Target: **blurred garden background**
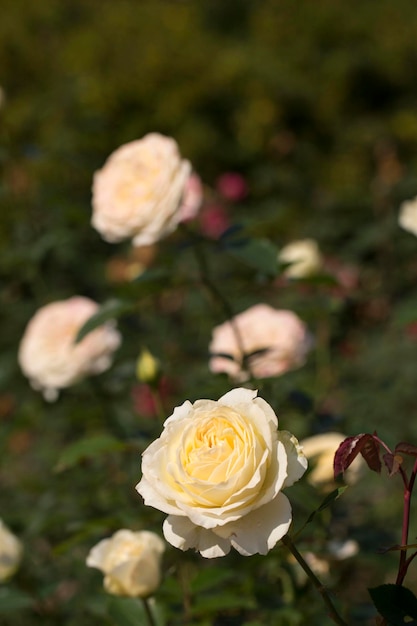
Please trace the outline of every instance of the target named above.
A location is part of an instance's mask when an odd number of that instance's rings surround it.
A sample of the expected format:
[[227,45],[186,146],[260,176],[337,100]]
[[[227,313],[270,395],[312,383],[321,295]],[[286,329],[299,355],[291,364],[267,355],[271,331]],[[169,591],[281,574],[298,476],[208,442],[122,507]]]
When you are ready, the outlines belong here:
[[[213,374],[208,367],[212,328],[259,302],[294,311],[304,321],[315,341],[304,367],[258,382],[259,393],[277,412],[281,426],[301,439],[330,431],[350,435],[374,431],[393,448],[399,440],[417,444],[417,238],[398,225],[399,206],[417,195],[417,4],[411,0],[378,1],[180,0],[44,0],[32,3],[15,0],[2,6],[0,25],[0,317],[0,517],[23,543],[24,553],[18,572],[0,585],[0,623],[5,626],[135,624],[146,623],[136,602],[105,594],[100,573],[84,564],[92,545],[121,528],[160,532],[164,514],[146,507],[134,488],[140,478],[141,452],[161,432],[161,419],[185,400],[216,399],[234,386],[225,374]],[[160,623],[170,626],[322,626],[330,623],[318,594],[279,545],[266,557],[234,554],[212,560],[168,546],[164,556],[163,582],[155,595]],[[107,244],[91,226],[91,190],[93,175],[115,149],[154,131],[173,137],[203,183],[204,199],[198,218],[157,244],[133,250],[129,242]],[[381,476],[368,472],[308,524],[297,540],[298,549],[323,558],[324,579],[350,625],[373,625],[375,612],[367,589],[395,580],[398,553],[380,551],[401,541],[402,487],[397,475],[389,479],[384,469]],[[32,388],[17,363],[18,346],[29,321],[39,307],[80,294],[113,308],[123,340],[110,370],[63,390],[53,404]],[[283,246],[304,238],[317,241],[324,263],[314,275],[290,280],[274,257]],[[290,489],[295,532],[320,505],[326,493],[304,480]],[[137,359],[145,347],[161,364],[157,390],[137,378]],[[354,540],[358,552],[345,560],[332,557],[328,542]],[[411,565],[406,584],[411,589],[417,585],[416,565]],[[413,515],[409,543],[416,542],[417,528]],[[213,297],[213,283],[225,299]],[[203,254],[195,253],[202,240]]]

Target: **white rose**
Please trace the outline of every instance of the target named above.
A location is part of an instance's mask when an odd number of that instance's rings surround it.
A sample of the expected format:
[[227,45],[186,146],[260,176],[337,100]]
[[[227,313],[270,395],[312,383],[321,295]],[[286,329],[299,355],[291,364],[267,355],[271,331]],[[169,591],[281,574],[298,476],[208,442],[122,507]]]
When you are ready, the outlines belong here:
[[7,580],[15,573],[19,566],[22,557],[23,549],[22,545],[18,538],[12,533],[4,523],[0,519],[0,582]]
[[52,401],[57,398],[59,389],[68,387],[89,375],[99,374],[110,367],[113,353],[119,346],[122,339],[113,322],[107,322],[92,331],[76,345],[75,340],[79,330],[90,317],[98,311],[98,304],[86,297],[75,296],[66,300],[53,302],[39,309],[27,325],[19,347],[18,360],[23,373],[28,377],[33,388],[42,391],[47,400]]
[[123,145],[110,155],[102,168],[94,174],[92,203],[93,207],[92,225],[107,242],[118,242],[131,237],[134,245],[139,246],[152,244],[174,231],[181,219],[180,205],[191,167],[189,162],[181,158],[176,141],[157,133],[150,133],[143,138]]
[[317,273],[321,268],[323,264],[323,260],[317,242],[312,239],[304,239],[295,241],[283,247],[280,252],[278,258],[281,263],[289,264],[283,272],[285,276],[295,279],[307,277]]
[[[316,435],[303,439],[300,443],[304,453],[313,468],[308,474],[307,479],[313,486],[325,489],[330,489],[334,487],[334,456],[341,442],[345,440],[346,436],[337,432],[330,432],[322,434]],[[362,458],[358,456],[353,462],[344,474],[344,481],[348,484],[354,484],[358,480],[363,468],[363,462]]]
[[101,570],[104,574],[104,587],[110,594],[133,597],[147,597],[153,594],[160,584],[161,580],[161,560],[165,547],[164,541],[155,533],[148,531],[140,531],[136,532],[126,529],[121,529],[110,538],[101,541],[91,549],[86,561],[87,565]]
[[215,373],[225,372],[235,381],[243,381],[249,378],[248,364],[251,374],[256,378],[264,378],[282,375],[289,370],[299,367],[305,363],[306,356],[312,345],[312,339],[304,324],[294,312],[286,310],[277,310],[265,304],[258,304],[237,315],[233,319],[214,328],[212,334],[212,340],[209,347],[211,357],[209,363],[210,370]]
[[405,230],[417,236],[417,196],[413,199],[408,201],[403,202],[400,207],[399,214],[399,225]]
[[291,485],[301,477],[306,470],[307,462],[294,436],[286,431],[279,431],[277,418],[272,408],[251,389],[237,388],[227,393],[217,401],[199,400],[192,404],[188,401],[175,409],[173,415],[166,420],[161,436],[144,451],[142,463],[142,478],[136,488],[144,499],[144,503],[169,514],[163,525],[164,537],[174,546],[183,550],[194,548],[207,558],[224,556],[234,547],[241,555],[266,554],[287,533],[292,519],[291,505],[281,489]]

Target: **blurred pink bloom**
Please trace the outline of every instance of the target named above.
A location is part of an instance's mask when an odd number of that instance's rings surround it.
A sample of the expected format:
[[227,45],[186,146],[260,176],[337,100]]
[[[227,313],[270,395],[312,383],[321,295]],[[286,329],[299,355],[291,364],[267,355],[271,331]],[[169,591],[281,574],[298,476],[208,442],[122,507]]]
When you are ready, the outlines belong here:
[[237,381],[243,381],[249,378],[248,368],[244,361],[245,355],[251,372],[255,378],[264,378],[282,375],[289,370],[297,368],[304,364],[306,356],[312,345],[312,339],[304,323],[294,312],[287,310],[277,310],[266,304],[258,304],[235,316],[232,321],[228,321],[213,329],[212,339],[209,349],[211,356],[209,367],[212,372],[217,373],[224,372]]
[[179,209],[180,217],[180,222],[185,222],[193,220],[198,213],[202,205],[203,199],[203,187],[201,179],[196,173],[192,173],[189,177],[185,185],[182,201]]
[[236,172],[227,172],[218,177],[216,184],[217,191],[226,199],[233,202],[237,202],[245,198],[248,193],[248,186],[244,177],[240,174]]
[[[155,393],[152,389],[151,386],[145,383],[136,384],[132,389],[131,394],[133,402],[133,407],[136,413],[145,418],[152,418],[158,416],[158,408]],[[163,376],[162,376],[158,384],[157,393],[160,397],[161,403],[164,404],[172,393],[173,391],[173,386],[172,381]]]
[[200,216],[200,224],[202,233],[210,238],[215,239],[219,238],[230,226],[230,222],[225,208],[220,205],[213,204],[205,207]]

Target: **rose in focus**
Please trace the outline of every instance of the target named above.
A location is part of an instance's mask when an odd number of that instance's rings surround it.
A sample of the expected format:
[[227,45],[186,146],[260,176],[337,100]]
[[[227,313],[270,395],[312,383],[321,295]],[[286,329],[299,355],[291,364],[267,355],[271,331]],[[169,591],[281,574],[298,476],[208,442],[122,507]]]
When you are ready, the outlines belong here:
[[58,301],[46,305],[38,310],[27,326],[19,346],[18,360],[23,373],[28,377],[33,388],[42,391],[46,400],[52,401],[57,398],[59,389],[71,386],[86,376],[102,373],[111,366],[113,353],[121,343],[120,333],[116,330],[114,322],[109,321],[93,330],[76,345],[75,340],[78,332],[87,320],[96,313],[99,305],[87,297],[75,296],[66,300]]
[[110,155],[104,165],[94,176],[92,202],[93,209],[92,224],[107,242],[117,242],[130,238],[137,247],[152,244],[173,232],[182,218],[181,205],[183,195],[189,178],[191,166],[187,160],[182,159],[175,140],[157,133],[150,133],[143,138],[121,146]]
[[142,461],[142,478],[136,488],[144,499],[145,503],[168,514],[163,526],[165,538],[174,546],[183,550],[194,548],[207,558],[225,556],[233,546],[241,555],[266,554],[287,533],[292,519],[291,505],[281,489],[291,485],[303,475],[307,466],[307,461],[295,437],[287,431],[279,431],[277,418],[271,406],[252,390],[237,387],[217,400],[199,400],[194,403],[187,401],[177,408],[165,422],[162,435],[144,451]]
[[23,551],[23,547],[20,541],[8,528],[0,518],[0,582],[6,581],[15,573],[19,566],[21,561]]
[[160,584],[161,580],[161,561],[165,546],[164,541],[155,533],[148,531],[140,531],[136,532],[126,529],[121,529],[110,538],[101,541],[91,549],[86,561],[87,565],[101,570],[104,574],[104,587],[106,591],[113,595],[145,598],[153,594]]
[[209,363],[210,370],[214,373],[226,373],[233,379],[237,381],[247,380],[251,374],[256,378],[264,378],[282,375],[289,370],[299,367],[305,363],[306,356],[312,345],[312,339],[305,325],[294,312],[286,310],[278,310],[266,304],[258,304],[237,315],[233,319],[214,328],[209,349],[211,357]]

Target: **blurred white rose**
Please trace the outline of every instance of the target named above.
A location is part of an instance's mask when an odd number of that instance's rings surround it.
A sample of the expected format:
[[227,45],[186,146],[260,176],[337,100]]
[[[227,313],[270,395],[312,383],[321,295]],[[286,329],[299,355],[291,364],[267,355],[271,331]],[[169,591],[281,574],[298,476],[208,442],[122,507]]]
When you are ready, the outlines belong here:
[[209,363],[210,370],[214,373],[224,372],[237,381],[243,381],[249,378],[248,364],[251,374],[256,378],[263,378],[283,375],[286,371],[299,367],[305,363],[306,356],[312,345],[312,338],[305,325],[293,311],[275,309],[265,304],[258,304],[237,315],[233,319],[214,328],[212,334],[212,340],[209,347],[211,357]]
[[148,531],[139,531],[135,532],[127,529],[120,529],[111,538],[102,540],[92,548],[86,560],[87,566],[96,568],[102,571],[104,575],[104,586],[107,592],[114,595],[145,598],[153,594],[159,586],[161,581],[161,561],[165,546],[164,541],[155,533]]
[[283,272],[286,277],[295,279],[307,277],[317,273],[321,268],[323,264],[323,260],[317,242],[312,239],[305,239],[292,242],[281,249],[278,258],[281,263],[289,264]]
[[286,431],[279,431],[277,418],[271,406],[257,396],[257,391],[237,387],[217,400],[199,400],[192,404],[188,401],[175,409],[173,414],[166,420],[161,436],[144,451],[142,463],[142,478],[136,488],[144,499],[144,503],[169,514],[163,525],[164,537],[174,546],[183,550],[193,548],[207,558],[225,556],[233,546],[241,555],[266,554],[287,533],[292,519],[291,506],[282,489],[291,485],[301,477],[306,470],[307,462],[295,437]]
[[[329,432],[323,434],[315,435],[304,439],[300,441],[303,451],[309,462],[312,469],[306,479],[313,485],[325,490],[334,488],[334,473],[333,464],[335,454],[341,442],[345,440],[346,436],[337,432]],[[344,481],[348,484],[353,484],[357,481],[364,466],[362,458],[358,456],[344,474]]]
[[92,203],[93,207],[92,225],[107,242],[118,242],[128,238],[132,239],[135,246],[149,245],[156,242],[175,230],[181,218],[180,207],[191,167],[188,161],[182,159],[175,140],[157,133],[150,133],[143,138],[126,144],[120,147],[109,156],[102,169],[94,174]]
[[197,215],[203,203],[203,185],[201,179],[194,171],[189,177],[186,183],[182,200],[179,211],[180,222],[187,222],[193,220]]
[[84,324],[99,308],[98,304],[86,297],[75,296],[66,300],[53,302],[39,309],[28,324],[19,347],[18,358],[23,374],[28,377],[33,388],[42,391],[46,400],[52,401],[57,398],[59,389],[69,387],[88,375],[100,374],[111,366],[113,353],[121,343],[120,333],[116,330],[114,321],[107,322],[93,330],[76,345],[75,340],[79,330]]
[[0,582],[6,581],[8,579],[16,572],[20,564],[23,552],[23,547],[20,541],[8,528],[0,518]]
[[403,202],[400,207],[399,214],[399,225],[405,230],[417,236],[417,196],[414,199]]

